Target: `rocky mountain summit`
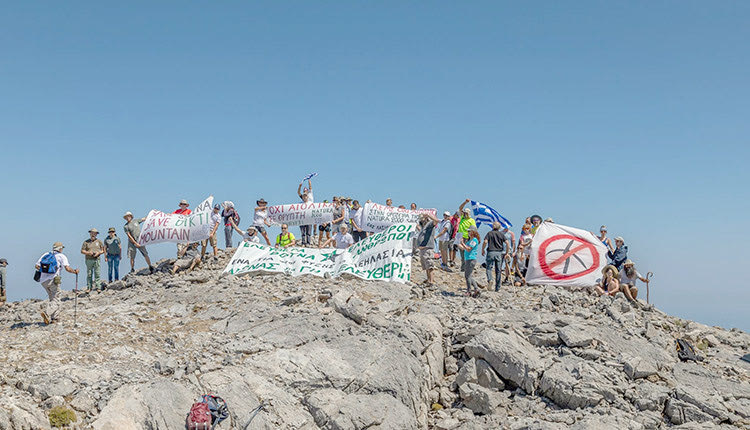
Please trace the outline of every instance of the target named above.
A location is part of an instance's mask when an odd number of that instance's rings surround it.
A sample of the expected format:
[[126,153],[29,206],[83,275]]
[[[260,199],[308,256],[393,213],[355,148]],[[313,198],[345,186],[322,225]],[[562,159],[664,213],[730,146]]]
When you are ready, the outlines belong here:
[[[226,399],[232,416],[219,429],[565,429],[750,428],[750,363],[739,360],[750,348],[750,335],[736,329],[726,330],[676,318],[644,304],[635,307],[623,297],[597,297],[584,290],[552,287],[507,287],[499,293],[485,291],[479,299],[462,296],[463,278],[459,273],[437,273],[437,287],[345,279],[259,275],[239,277],[221,274],[230,256],[222,253],[218,262],[208,261],[191,274],[168,275],[169,261],[163,261],[153,276],[142,272],[110,285],[106,291],[78,296],[77,326],[73,326],[74,293],[65,293],[63,322],[45,327],[39,320],[39,300],[11,303],[0,309],[0,429],[92,428],[97,430],[182,429],[190,406],[200,395],[210,391]],[[698,362],[680,362],[675,351],[676,338],[690,339],[705,360]],[[419,283],[425,275],[415,266],[412,279]]]

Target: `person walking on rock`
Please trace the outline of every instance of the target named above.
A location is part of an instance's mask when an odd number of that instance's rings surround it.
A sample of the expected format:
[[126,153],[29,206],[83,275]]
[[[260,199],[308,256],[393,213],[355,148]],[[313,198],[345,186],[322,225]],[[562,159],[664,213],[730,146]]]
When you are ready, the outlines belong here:
[[116,236],[116,231],[114,227],[110,227],[108,230],[108,236],[104,241],[105,251],[106,249],[105,257],[108,267],[108,282],[113,282],[113,280],[119,280],[119,267],[122,251],[120,238]]
[[499,291],[501,286],[502,280],[503,265],[506,262],[505,257],[511,245],[509,238],[502,230],[502,226],[500,222],[494,222],[491,231],[487,233],[482,244],[482,255],[486,257],[486,273],[488,285],[492,285],[492,273],[494,267],[495,277],[495,291]]
[[254,210],[254,225],[256,229],[263,237],[269,246],[271,245],[268,235],[266,231],[266,227],[270,227],[271,223],[268,217],[268,211],[267,207],[268,203],[262,198],[256,201],[257,205]]
[[468,240],[459,245],[462,251],[464,263],[464,272],[467,288],[467,295],[476,297],[479,293],[476,281],[472,277],[473,272],[475,267],[480,240],[480,235],[475,226],[468,229]]
[[99,231],[95,228],[89,229],[90,238],[84,241],[81,248],[81,254],[85,255],[85,261],[87,272],[87,291],[95,290],[101,288],[100,271],[100,257],[105,251],[104,244],[97,237]]
[[6,284],[7,280],[7,260],[4,258],[0,258],[0,307],[6,302],[7,298],[7,288]]
[[123,218],[127,221],[124,227],[124,230],[128,238],[128,256],[130,260],[131,268],[130,274],[134,272],[134,268],[136,252],[140,252],[144,258],[150,270],[150,273],[154,273],[154,269],[152,265],[146,248],[138,242],[141,231],[141,223],[145,221],[145,217],[135,220],[132,213],[128,211],[124,214]]
[[627,259],[628,247],[626,246],[622,237],[619,236],[615,238],[616,249],[608,251],[607,256],[611,261],[613,266],[619,271],[621,271],[624,263]]
[[60,300],[58,295],[61,284],[61,271],[63,268],[69,273],[78,274],[80,270],[71,268],[67,257],[62,252],[65,246],[60,242],[55,242],[52,247],[52,251],[44,254],[40,257],[35,266],[40,273],[39,281],[48,295],[48,302],[43,307],[41,314],[45,324],[53,323],[58,321],[60,306]]

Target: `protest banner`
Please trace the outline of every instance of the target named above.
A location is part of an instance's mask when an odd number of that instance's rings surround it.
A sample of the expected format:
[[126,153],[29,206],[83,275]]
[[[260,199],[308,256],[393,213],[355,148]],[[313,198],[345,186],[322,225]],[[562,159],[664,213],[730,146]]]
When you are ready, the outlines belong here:
[[607,264],[607,248],[595,235],[588,231],[549,222],[544,222],[538,228],[532,240],[530,259],[526,279],[529,284],[559,285],[566,286],[594,286],[602,276],[601,271]]
[[291,204],[268,206],[268,218],[272,223],[279,224],[286,224],[290,226],[311,225],[317,224],[318,225],[332,222],[333,218],[334,205],[331,203],[300,203],[296,204]]
[[417,223],[420,215],[424,213],[428,213],[435,217],[437,212],[436,209],[419,209],[415,210],[403,209],[382,205],[375,203],[369,202],[364,205],[363,213],[362,230],[369,232],[378,232],[383,231],[392,225],[404,223]]
[[208,239],[212,226],[210,220],[213,201],[213,196],[209,196],[206,200],[200,203],[190,215],[183,215],[163,212],[156,210],[151,210],[142,225],[141,234],[137,240],[142,245],[146,245],[166,242],[179,243],[190,243]]
[[280,272],[295,276],[310,274],[322,277],[327,275],[334,277],[347,274],[368,280],[378,280],[404,283],[410,279],[411,269],[411,240],[415,228],[415,224],[397,224],[381,232],[370,236],[346,249],[321,249],[292,247],[288,248],[274,248],[256,243],[242,242],[223,272],[236,275],[253,272]]

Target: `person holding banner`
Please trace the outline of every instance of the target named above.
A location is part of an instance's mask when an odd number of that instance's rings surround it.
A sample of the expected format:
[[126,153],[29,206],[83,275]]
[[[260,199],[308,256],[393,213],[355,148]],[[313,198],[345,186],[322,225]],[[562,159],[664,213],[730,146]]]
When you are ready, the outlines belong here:
[[179,208],[173,212],[174,214],[185,215],[189,215],[193,212],[188,208],[189,204],[186,199],[182,199],[179,204]]
[[[215,262],[218,258],[218,241],[216,235],[218,227],[222,219],[220,212],[221,207],[217,202],[214,206],[212,211],[210,215],[211,225],[212,225],[211,230],[209,234],[209,238],[201,242],[201,258],[205,257],[209,242],[213,249],[213,258]],[[230,245],[231,243],[231,236],[230,238]]]
[[253,226],[248,227],[247,231],[245,233],[234,224],[232,224],[233,228],[243,237],[243,241],[246,242],[256,243],[260,243],[260,239],[258,234],[256,234],[257,231],[255,227]]
[[355,243],[359,242],[367,237],[367,232],[362,230],[363,222],[363,207],[359,204],[358,200],[354,200],[352,204],[352,209],[349,216],[352,226],[352,234]]
[[296,245],[296,240],[293,234],[288,231],[288,224],[282,224],[281,229],[281,233],[277,237],[275,247],[278,248],[286,248],[291,247]]
[[354,242],[352,235],[348,233],[348,227],[343,223],[339,228],[339,232],[336,233],[332,238],[327,240],[320,248],[328,247],[329,245],[333,244],[336,249],[346,249],[350,247]]
[[150,269],[150,273],[154,274],[154,269],[152,265],[146,248],[137,241],[140,236],[141,230],[141,225],[145,220],[147,218],[142,218],[138,220],[134,219],[133,214],[129,211],[124,214],[123,218],[127,221],[126,222],[124,229],[128,238],[128,255],[131,265],[131,269],[130,273],[134,273],[134,264],[136,252],[140,252],[144,258]]
[[[313,225],[300,225],[301,242],[301,246],[310,246],[312,242],[311,238]],[[301,190],[302,186],[302,182],[299,184],[297,192],[299,196],[303,203],[313,203],[312,198],[312,189],[311,182],[308,178],[309,189],[305,187],[304,194]]]
[[392,199],[391,198],[387,198],[385,204],[388,207],[392,207],[393,205]]
[[266,231],[266,227],[270,227],[271,223],[268,217],[268,203],[262,198],[256,201],[257,205],[254,210],[254,225],[259,233],[263,236],[269,246],[270,246],[270,241]]

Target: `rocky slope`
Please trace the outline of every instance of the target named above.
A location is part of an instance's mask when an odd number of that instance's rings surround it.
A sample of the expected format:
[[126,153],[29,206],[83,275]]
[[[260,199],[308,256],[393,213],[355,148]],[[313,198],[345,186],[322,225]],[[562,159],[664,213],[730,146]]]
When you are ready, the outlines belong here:
[[[69,428],[118,429],[181,429],[192,401],[207,390],[226,398],[232,416],[218,428],[253,429],[535,429],[600,428],[604,429],[750,427],[750,364],[738,359],[750,349],[750,335],[738,330],[729,331],[675,318],[649,307],[634,307],[622,297],[599,298],[582,291],[550,287],[510,288],[475,299],[462,297],[463,279],[459,274],[439,272],[437,288],[346,279],[294,278],[282,275],[220,276],[229,256],[222,254],[218,262],[208,262],[195,272],[174,277],[164,273],[130,276],[103,292],[78,298],[78,326],[73,327],[73,293],[66,293],[64,322],[46,327],[39,322],[39,301],[12,303],[0,310],[0,429],[48,429],[62,411],[75,410],[76,420]],[[679,362],[673,343],[682,336],[701,346],[704,362]],[[419,283],[425,276],[416,267],[412,278]]]

